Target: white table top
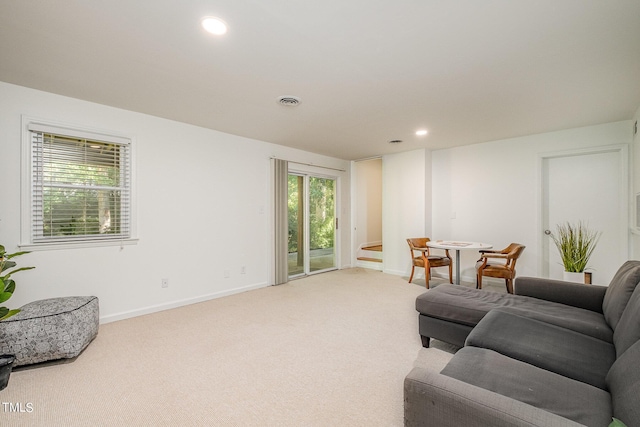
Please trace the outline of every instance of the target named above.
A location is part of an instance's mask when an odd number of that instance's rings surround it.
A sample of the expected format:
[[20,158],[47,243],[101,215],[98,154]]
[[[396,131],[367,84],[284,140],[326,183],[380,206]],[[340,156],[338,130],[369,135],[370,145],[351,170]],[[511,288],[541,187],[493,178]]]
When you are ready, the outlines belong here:
[[427,246],[434,248],[443,249],[455,250],[470,249],[474,249],[478,250],[483,249],[491,249],[493,246],[490,244],[478,242],[454,241],[448,241],[438,240],[436,241],[431,241],[427,242]]

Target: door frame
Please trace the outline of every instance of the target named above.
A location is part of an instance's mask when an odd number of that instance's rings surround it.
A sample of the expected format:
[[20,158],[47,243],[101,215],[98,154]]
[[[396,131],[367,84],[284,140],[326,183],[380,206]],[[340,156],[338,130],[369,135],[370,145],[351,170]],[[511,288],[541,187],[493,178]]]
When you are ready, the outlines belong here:
[[623,252],[627,252],[627,259],[630,252],[629,225],[630,218],[629,205],[629,179],[629,146],[625,144],[608,145],[543,153],[539,153],[537,161],[538,183],[537,195],[538,201],[538,222],[537,226],[538,262],[538,277],[544,277],[549,274],[545,269],[545,264],[548,259],[548,246],[544,240],[549,238],[543,232],[548,228],[547,221],[548,212],[545,202],[545,179],[544,166],[549,159],[565,157],[573,157],[603,153],[617,153],[620,173],[619,178],[619,187],[621,198],[619,207],[620,217],[618,232]]
[[[350,245],[351,249],[350,256],[351,266],[355,267],[358,266],[358,251],[359,253],[361,243],[378,243],[383,245],[382,234],[383,222],[380,223],[380,238],[379,242],[367,241],[369,242],[361,242],[358,238],[358,228],[360,224],[358,221],[359,209],[359,205],[357,202],[356,194],[361,188],[361,184],[359,181],[360,175],[358,172],[358,163],[376,160],[380,160],[381,174],[382,171],[384,160],[382,156],[376,156],[352,161],[350,170],[351,178],[351,191],[350,195],[351,205],[351,240]],[[382,217],[382,184],[379,189],[381,199],[380,214]],[[380,271],[384,271],[384,254],[381,262]]]
[[[288,171],[288,175],[300,176],[304,178],[303,182],[304,188],[304,228],[303,238],[305,255],[304,262],[303,273],[292,276],[288,274],[288,279],[295,279],[340,269],[340,254],[339,250],[340,246],[339,241],[340,241],[339,218],[339,199],[340,177],[334,175],[318,173],[300,169],[290,169]],[[310,209],[309,203],[310,197],[310,177],[334,180],[334,186],[334,266],[329,268],[315,271],[311,271],[310,264],[310,229],[309,231]]]

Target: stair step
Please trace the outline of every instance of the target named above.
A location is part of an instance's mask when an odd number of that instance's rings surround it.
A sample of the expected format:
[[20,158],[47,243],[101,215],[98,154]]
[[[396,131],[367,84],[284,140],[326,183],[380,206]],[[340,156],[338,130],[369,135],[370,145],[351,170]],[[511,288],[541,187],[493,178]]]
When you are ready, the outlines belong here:
[[382,245],[371,245],[373,246],[368,246],[360,248],[363,250],[374,251],[378,252],[382,252]]
[[357,260],[364,261],[373,262],[377,262],[382,263],[382,261],[383,260],[374,258],[366,257],[358,257]]

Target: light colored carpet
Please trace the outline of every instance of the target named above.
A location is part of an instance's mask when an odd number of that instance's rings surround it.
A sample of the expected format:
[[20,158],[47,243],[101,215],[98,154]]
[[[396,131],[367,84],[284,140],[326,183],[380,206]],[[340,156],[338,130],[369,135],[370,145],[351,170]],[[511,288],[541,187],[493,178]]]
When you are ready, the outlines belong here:
[[[67,363],[51,363],[32,368],[14,370],[8,388],[0,393],[0,424],[15,426],[365,426],[401,426],[403,422],[403,381],[421,350],[415,298],[425,290],[423,281],[410,285],[404,278],[358,267],[314,276],[275,287],[270,287],[101,326],[97,337],[79,357]],[[438,348],[436,342],[432,348],[424,350],[439,370],[452,355],[447,345]]]

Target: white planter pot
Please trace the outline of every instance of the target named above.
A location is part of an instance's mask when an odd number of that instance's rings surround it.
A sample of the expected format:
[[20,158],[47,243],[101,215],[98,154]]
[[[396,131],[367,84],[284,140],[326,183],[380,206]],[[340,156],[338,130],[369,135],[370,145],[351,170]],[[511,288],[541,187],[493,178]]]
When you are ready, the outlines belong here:
[[564,271],[563,274],[563,280],[566,281],[580,283],[584,284],[585,283],[584,276],[584,272],[570,272]]

